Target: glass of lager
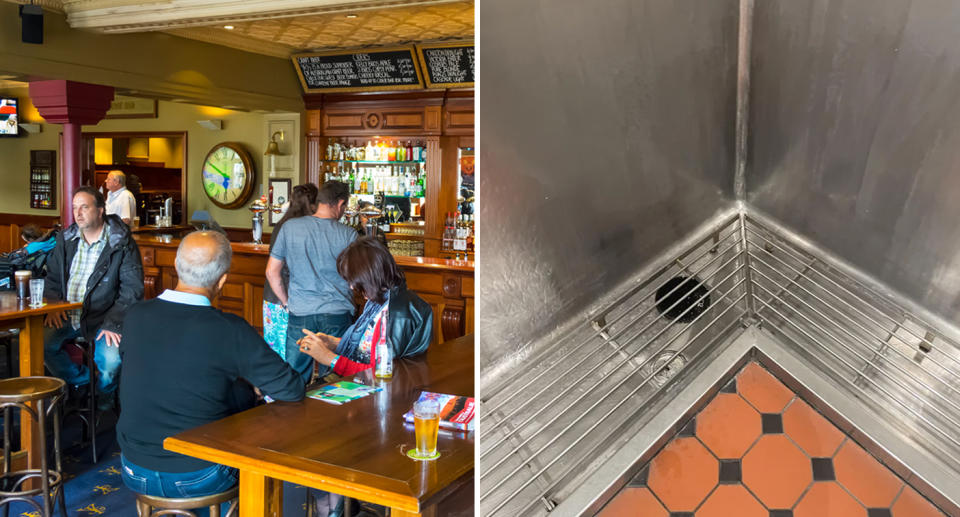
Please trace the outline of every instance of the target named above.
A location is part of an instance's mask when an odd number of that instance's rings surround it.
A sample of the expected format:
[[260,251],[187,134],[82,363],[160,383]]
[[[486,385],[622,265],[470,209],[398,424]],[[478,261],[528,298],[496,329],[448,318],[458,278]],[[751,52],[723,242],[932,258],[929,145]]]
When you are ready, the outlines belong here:
[[437,452],[437,445],[440,411],[440,406],[438,400],[429,399],[416,402],[414,406],[414,422],[416,442],[416,449],[415,456],[419,459],[433,459],[439,456]]

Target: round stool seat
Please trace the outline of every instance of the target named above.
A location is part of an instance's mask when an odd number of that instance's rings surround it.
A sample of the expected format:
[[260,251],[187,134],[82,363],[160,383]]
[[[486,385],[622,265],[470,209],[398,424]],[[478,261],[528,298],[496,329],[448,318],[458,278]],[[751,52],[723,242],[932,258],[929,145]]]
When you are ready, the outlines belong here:
[[19,402],[25,402],[38,400],[48,398],[65,392],[66,383],[59,378],[38,376],[32,377],[19,377],[0,380],[0,403]]
[[[205,496],[186,498],[171,498],[141,494],[137,494],[137,500],[140,505],[156,508],[157,512],[165,510],[188,510],[206,507],[217,507],[221,504],[237,498],[239,491],[238,486],[231,489],[220,493]],[[176,512],[177,515],[194,515],[190,512]],[[232,505],[229,514],[234,514],[236,505]],[[140,517],[148,517],[155,514],[144,514]]]

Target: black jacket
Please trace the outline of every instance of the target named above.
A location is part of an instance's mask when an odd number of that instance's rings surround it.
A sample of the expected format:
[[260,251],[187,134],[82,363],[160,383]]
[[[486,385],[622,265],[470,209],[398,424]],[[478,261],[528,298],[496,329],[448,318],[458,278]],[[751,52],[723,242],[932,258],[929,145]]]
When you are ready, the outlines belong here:
[[404,286],[399,286],[391,290],[387,315],[389,327],[388,341],[393,349],[395,359],[418,354],[426,351],[433,337],[433,313],[430,305],[414,292],[409,290]]
[[[143,298],[144,286],[141,255],[127,225],[116,215],[106,215],[105,220],[105,230],[108,236],[108,242],[88,280],[81,313],[81,333],[91,343],[95,337],[94,333],[101,329],[120,333],[125,313],[130,306]],[[45,284],[45,296],[57,299],[66,299],[70,266],[77,251],[79,228],[75,222],[57,236],[56,245],[47,262],[48,273]]]

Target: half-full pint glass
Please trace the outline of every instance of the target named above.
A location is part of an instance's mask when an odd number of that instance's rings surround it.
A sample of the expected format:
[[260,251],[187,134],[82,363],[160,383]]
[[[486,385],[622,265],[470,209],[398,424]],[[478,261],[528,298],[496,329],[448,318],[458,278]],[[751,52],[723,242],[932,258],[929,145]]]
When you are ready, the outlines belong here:
[[435,400],[423,400],[414,404],[414,422],[416,442],[416,453],[419,458],[430,458],[436,456],[437,442],[439,423],[440,404]]

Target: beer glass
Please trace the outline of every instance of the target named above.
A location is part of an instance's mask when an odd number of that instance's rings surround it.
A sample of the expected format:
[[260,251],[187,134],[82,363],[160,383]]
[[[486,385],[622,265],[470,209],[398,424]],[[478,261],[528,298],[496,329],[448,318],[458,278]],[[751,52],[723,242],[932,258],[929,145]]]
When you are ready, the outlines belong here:
[[32,272],[29,270],[17,270],[15,273],[16,286],[18,299],[24,300],[28,299],[29,293],[29,282],[32,276]]
[[437,457],[437,440],[439,427],[440,407],[438,400],[428,399],[416,402],[414,406],[414,422],[416,442],[416,449],[415,456],[419,459],[433,459]]
[[35,278],[30,280],[29,284],[30,294],[30,305],[33,307],[39,307],[43,305],[44,279],[42,278]]

